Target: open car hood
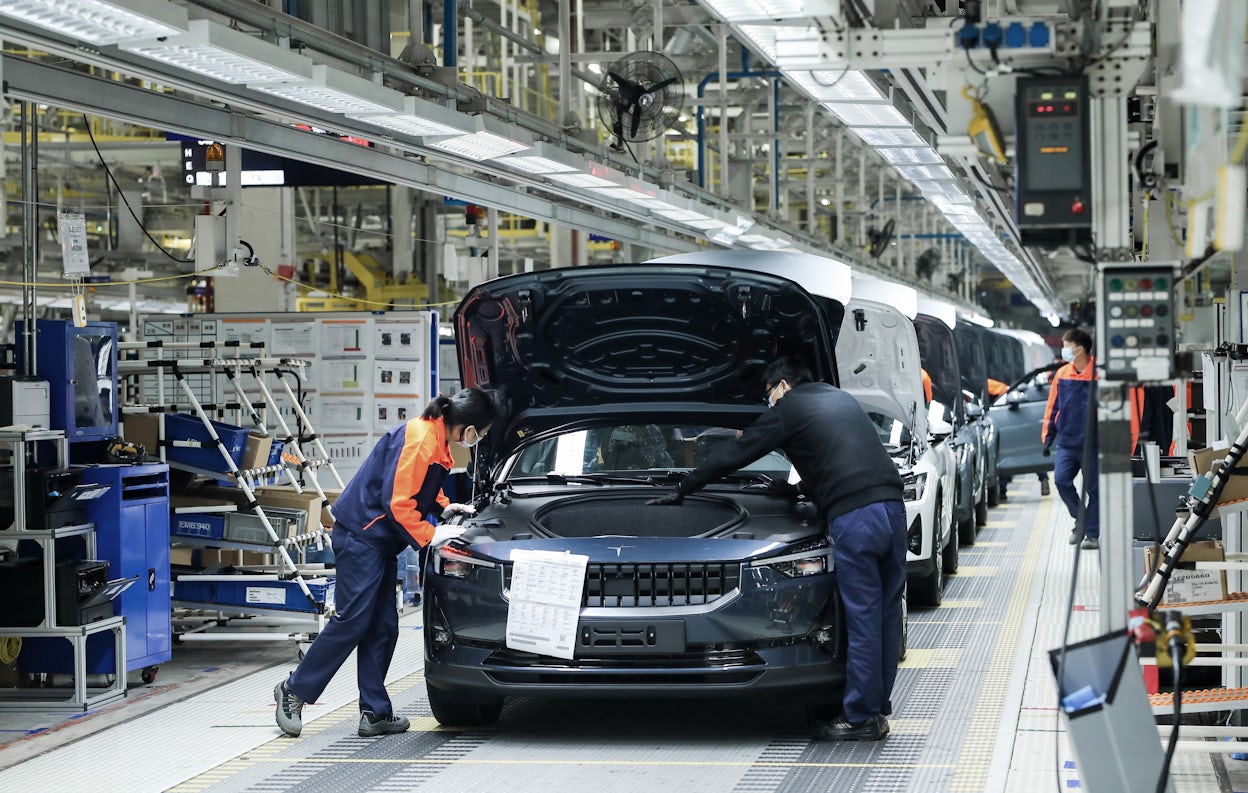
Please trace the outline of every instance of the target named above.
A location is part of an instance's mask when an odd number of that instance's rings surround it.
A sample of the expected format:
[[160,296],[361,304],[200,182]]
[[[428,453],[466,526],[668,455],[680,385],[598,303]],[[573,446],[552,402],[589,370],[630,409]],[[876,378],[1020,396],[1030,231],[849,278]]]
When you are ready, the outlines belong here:
[[846,308],[837,345],[837,362],[841,388],[852,394],[865,409],[899,420],[918,438],[927,438],[927,419],[920,370],[920,351],[914,325],[902,311],[885,303],[854,298]]
[[640,264],[559,269],[501,277],[470,290],[454,314],[463,384],[501,390],[506,400],[501,417],[481,446],[487,468],[508,455],[529,439],[592,413],[649,412],[755,408],[762,405],[762,373],[767,364],[780,355],[799,355],[809,364],[816,379],[837,382],[833,347],[840,316],[829,317],[829,302],[816,298],[791,280],[769,274],[720,266]]

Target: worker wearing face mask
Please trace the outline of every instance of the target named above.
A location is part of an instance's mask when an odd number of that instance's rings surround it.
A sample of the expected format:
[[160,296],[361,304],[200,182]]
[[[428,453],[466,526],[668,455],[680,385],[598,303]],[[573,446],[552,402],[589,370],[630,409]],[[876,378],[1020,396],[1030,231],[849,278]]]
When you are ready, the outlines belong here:
[[846,680],[840,717],[813,724],[814,736],[828,740],[877,740],[889,733],[890,699],[899,660],[902,623],[902,595],[906,577],[906,521],[901,478],[869,417],[851,395],[828,383],[812,381],[812,372],[792,359],[782,358],[770,364],[764,372],[764,396],[771,409],[766,411],[718,455],[691,471],[674,493],[646,503],[672,507],[711,481],[745,466],[773,450],[781,448],[801,478],[801,489],[815,502],[833,548],[838,587],[844,604],[848,638]]
[[1089,435],[1087,431],[1090,390],[1096,387],[1095,359],[1091,357],[1092,339],[1086,331],[1075,327],[1064,334],[1061,355],[1066,364],[1057,370],[1052,379],[1042,430],[1045,456],[1049,456],[1056,445],[1054,480],[1059,495],[1073,518],[1077,518],[1081,497],[1073,478],[1082,471],[1084,488],[1087,494],[1084,531],[1082,535],[1075,529],[1070,536],[1070,544],[1083,542],[1081,548],[1093,550],[1099,548],[1099,499],[1096,424]]
[[357,735],[367,737],[407,731],[410,720],[394,713],[384,682],[399,634],[395,595],[398,554],[408,546],[418,549],[450,539],[463,531],[459,526],[433,526],[427,517],[439,513],[443,518],[476,512],[470,505],[450,503],[440,488],[453,465],[449,443],[471,448],[486,436],[499,410],[489,394],[472,387],[450,397],[438,396],[430,402],[421,416],[391,430],[382,437],[334,505],[335,521],[331,539],[336,565],[335,598],[336,612],[313,642],[295,671],[275,687],[276,723],[287,735],[298,736],[302,728],[301,712],[305,703],[316,701],[351,652],[356,650],[361,716]]

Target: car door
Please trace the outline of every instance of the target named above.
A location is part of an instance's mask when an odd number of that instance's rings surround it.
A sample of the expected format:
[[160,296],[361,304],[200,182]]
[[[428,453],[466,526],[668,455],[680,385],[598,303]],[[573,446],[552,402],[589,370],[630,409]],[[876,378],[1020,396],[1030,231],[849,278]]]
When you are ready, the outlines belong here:
[[999,441],[998,476],[1009,476],[1053,470],[1053,458],[1044,456],[1041,434],[1051,375],[1061,365],[1055,363],[1029,372],[1012,386],[1008,392],[997,399],[990,409],[990,414],[997,430]]

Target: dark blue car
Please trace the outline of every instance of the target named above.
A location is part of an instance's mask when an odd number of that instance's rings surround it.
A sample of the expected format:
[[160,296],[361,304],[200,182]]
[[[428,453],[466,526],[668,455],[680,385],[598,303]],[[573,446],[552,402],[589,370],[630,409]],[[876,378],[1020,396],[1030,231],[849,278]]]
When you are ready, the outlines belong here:
[[[835,383],[834,345],[844,303],[816,299],[790,280],[758,272],[710,266],[648,264],[564,269],[500,278],[473,289],[456,312],[457,345],[465,384],[501,389],[507,408],[477,451],[473,466],[478,510],[461,537],[431,550],[425,571],[426,682],[433,715],[446,726],[493,723],[508,696],[582,697],[798,695],[806,704],[839,703],[844,677],[844,628],[830,549],[812,503],[777,492],[794,474],[784,454],[776,451],[672,507],[645,505],[766,410],[760,377],[764,366],[780,354],[801,354],[819,378]],[[543,655],[508,646],[509,591],[515,550],[552,550],[588,556],[572,658]]]

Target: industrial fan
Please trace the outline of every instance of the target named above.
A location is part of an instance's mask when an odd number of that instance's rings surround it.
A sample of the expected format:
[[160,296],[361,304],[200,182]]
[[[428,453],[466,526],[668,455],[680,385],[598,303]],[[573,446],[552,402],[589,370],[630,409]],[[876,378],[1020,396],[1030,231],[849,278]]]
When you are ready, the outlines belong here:
[[650,51],[639,51],[624,56],[609,66],[600,85],[597,103],[599,114],[604,124],[610,128],[615,139],[613,146],[619,150],[628,142],[639,142],[653,139],[677,121],[684,101],[684,89],[681,76],[674,63],[662,54]]
[[867,233],[869,241],[869,253],[872,258],[879,258],[886,250],[893,237],[896,223],[894,219],[889,219],[879,231],[873,227],[869,229]]
[[915,262],[916,273],[917,277],[924,279],[931,284],[933,275],[940,265],[942,259],[940,249],[933,247],[921,252]]

